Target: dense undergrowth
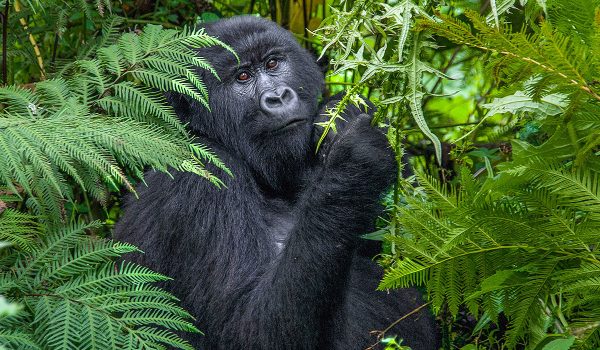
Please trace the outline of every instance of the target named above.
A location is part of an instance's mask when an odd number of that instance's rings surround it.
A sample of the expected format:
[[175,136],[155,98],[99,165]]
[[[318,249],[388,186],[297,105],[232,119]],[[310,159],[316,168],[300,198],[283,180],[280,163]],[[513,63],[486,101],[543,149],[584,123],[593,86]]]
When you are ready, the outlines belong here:
[[[177,306],[177,298],[151,284],[168,278],[141,266],[114,261],[122,255],[137,250],[134,246],[101,237],[104,231],[99,221],[90,221],[93,203],[106,209],[121,185],[133,191],[132,180],[143,180],[143,169],[150,167],[165,172],[171,169],[193,172],[220,186],[221,182],[203,167],[207,160],[224,167],[204,146],[195,143],[164,98],[163,92],[175,91],[205,103],[208,98],[204,85],[194,72],[197,67],[214,72],[209,64],[189,48],[224,44],[194,28],[176,30],[150,24],[137,32],[125,30],[119,17],[104,14],[98,18],[100,32],[81,46],[71,60],[64,59],[48,70],[33,32],[24,33],[31,41],[39,82],[10,84],[0,87],[0,239],[4,243],[0,255],[0,296],[14,304],[10,308],[5,304],[0,313],[0,347],[11,349],[132,349],[192,348],[176,332],[198,332],[189,313]],[[27,28],[27,19],[44,21],[48,12],[59,10],[63,20],[70,13],[63,13],[58,3],[28,3],[31,12],[18,23]],[[79,9],[74,2],[63,4],[72,12],[110,10],[110,2],[98,2],[96,10],[83,1]],[[26,15],[19,3],[13,3],[16,17]],[[22,70],[12,71],[13,80],[27,73]],[[19,41],[14,41],[16,51],[22,48]]]
[[[600,344],[600,300],[597,293],[600,271],[598,244],[600,233],[600,133],[600,2],[596,1],[556,1],[520,2],[509,1],[447,6],[431,3],[417,5],[409,0],[392,3],[359,1],[336,12],[319,32],[339,71],[352,70],[358,85],[351,92],[367,90],[379,108],[379,121],[390,124],[390,140],[398,150],[425,155],[414,161],[414,177],[399,180],[390,209],[393,217],[383,233],[387,248],[380,261],[387,270],[380,289],[424,285],[433,310],[446,321],[445,331],[461,328],[457,324],[469,314],[479,321],[467,333],[445,339],[445,347],[460,346],[460,342],[471,343],[467,348],[596,349]],[[426,139],[406,128],[407,124],[417,126]]]
[[[388,199],[389,221],[382,220],[382,229],[365,237],[385,241],[379,260],[387,272],[380,289],[423,285],[430,308],[438,315],[444,349],[595,349],[600,347],[600,257],[597,251],[600,232],[600,2],[596,0],[415,2],[411,1],[214,1],[67,1],[0,1],[5,37],[0,99],[0,348],[31,349],[191,348],[176,335],[181,331],[197,332],[188,313],[177,306],[177,300],[152,284],[167,278],[138,265],[115,263],[116,258],[137,248],[110,240],[110,227],[119,215],[119,188],[131,189],[146,168],[190,170],[219,186],[221,182],[203,167],[208,162],[224,167],[204,146],[195,143],[165,101],[161,91],[178,91],[201,101],[219,96],[207,96],[202,82],[193,74],[192,67],[212,68],[187,47],[223,44],[193,28],[193,22],[249,12],[270,16],[293,31],[306,47],[327,57],[333,66],[326,83],[331,93],[346,89],[345,105],[367,97],[378,106],[376,122],[385,126],[400,163],[409,158],[412,177],[401,177]],[[389,348],[399,348],[392,334],[379,333]],[[321,125],[326,132],[338,121],[338,111],[331,110],[331,122]]]

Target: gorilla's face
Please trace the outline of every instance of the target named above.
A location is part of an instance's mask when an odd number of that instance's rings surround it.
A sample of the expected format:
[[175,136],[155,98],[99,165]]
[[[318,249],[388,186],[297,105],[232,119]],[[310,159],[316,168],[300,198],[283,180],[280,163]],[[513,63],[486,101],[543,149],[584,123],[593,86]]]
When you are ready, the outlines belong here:
[[313,151],[310,142],[318,106],[318,99],[322,92],[324,81],[323,76],[313,57],[299,45],[290,33],[273,23],[263,19],[247,16],[210,23],[205,26],[207,33],[218,38],[233,48],[239,57],[239,62],[231,53],[219,48],[201,49],[198,54],[211,62],[220,77],[220,81],[207,74],[202,74],[208,89],[211,111],[204,111],[201,107],[195,108],[183,118],[199,134],[215,141],[242,157],[252,168],[260,182],[277,191],[284,190],[305,166]]
[[[224,74],[224,83],[228,85],[235,97],[232,98],[238,106],[245,106],[241,112],[245,112],[235,120],[241,122],[246,131],[246,135],[254,143],[275,142],[293,144],[297,142],[296,138],[306,138],[310,133],[311,126],[317,107],[317,98],[316,93],[320,93],[320,89],[308,89],[302,83],[302,78],[298,69],[299,63],[294,55],[299,54],[284,45],[274,46],[266,50],[255,50],[248,52],[240,53],[240,64]],[[236,52],[240,52],[245,47],[236,47]]]

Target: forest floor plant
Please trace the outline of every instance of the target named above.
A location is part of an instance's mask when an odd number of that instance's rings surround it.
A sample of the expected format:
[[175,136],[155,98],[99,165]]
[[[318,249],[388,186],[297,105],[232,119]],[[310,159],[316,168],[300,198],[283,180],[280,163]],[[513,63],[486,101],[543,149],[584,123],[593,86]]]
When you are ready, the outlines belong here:
[[[399,180],[389,207],[393,217],[384,231],[387,248],[380,261],[387,271],[379,289],[423,285],[433,308],[443,321],[444,347],[461,347],[455,329],[467,312],[479,320],[462,336],[465,349],[511,348],[541,349],[597,349],[600,345],[600,252],[600,82],[600,1],[588,0],[453,2],[453,6],[439,6],[428,1],[420,5],[407,1],[344,1],[318,32],[339,71],[351,69],[359,86],[349,93],[367,92],[379,108],[377,122],[389,122],[389,137],[401,155],[403,144],[409,153],[422,155],[413,159],[414,177]],[[429,161],[428,154],[436,154],[437,168]]]
[[[220,187],[222,183],[204,167],[207,162],[228,171],[206,147],[195,143],[166,101],[164,92],[175,91],[208,105],[206,90],[197,73],[200,68],[216,74],[210,65],[190,47],[227,46],[200,30],[188,28],[179,31],[150,24],[139,30],[118,34],[123,28],[121,18],[109,15],[110,1],[98,1],[94,19],[103,25],[83,43],[75,60],[63,60],[55,66],[40,64],[46,62],[33,35],[27,33],[37,59],[31,61],[39,79],[0,87],[0,296],[0,349],[163,349],[167,348],[192,349],[178,334],[182,332],[200,332],[193,324],[193,317],[177,305],[177,299],[152,283],[169,279],[137,264],[117,262],[121,255],[138,250],[135,246],[102,238],[101,224],[76,211],[82,200],[102,207],[121,185],[133,191],[132,181],[143,180],[143,171],[148,168],[166,172],[170,169],[193,172]],[[18,79],[26,68],[15,71],[7,69],[9,56],[24,46],[17,40],[10,43],[7,29],[28,31],[28,18],[44,22],[45,16],[35,15],[46,10],[55,11],[57,5],[33,1],[20,2],[1,1],[4,23],[3,81]],[[85,2],[76,2],[90,19],[93,9]],[[75,11],[80,8],[68,2],[66,8]]]

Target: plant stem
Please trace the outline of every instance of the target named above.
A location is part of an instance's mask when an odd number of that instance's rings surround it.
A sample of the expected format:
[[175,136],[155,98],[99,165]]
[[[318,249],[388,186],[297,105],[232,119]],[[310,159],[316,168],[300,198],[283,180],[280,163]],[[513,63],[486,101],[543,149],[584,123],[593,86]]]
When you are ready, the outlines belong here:
[[56,60],[58,48],[60,37],[59,33],[57,32],[55,35],[53,47],[51,62],[51,69],[54,69],[54,67]]
[[277,15],[276,0],[269,0],[269,2],[270,16],[272,21],[277,21]]
[[[302,0],[303,12],[303,33],[305,38],[308,38],[308,33],[307,29],[309,20],[308,19],[307,7],[306,0]],[[305,41],[305,46],[308,50],[309,46]]]
[[140,24],[156,24],[161,25],[165,28],[171,29],[175,29],[179,27],[178,26],[171,23],[149,20],[135,19],[131,18],[127,18],[126,17],[125,22],[129,23]]
[[8,63],[7,58],[7,47],[8,25],[8,18],[10,6],[10,0],[6,0],[4,12],[1,16],[2,20],[2,77],[4,85],[8,84],[8,80],[7,67]]
[[377,334],[377,337],[378,341],[367,348],[364,350],[370,350],[375,349],[375,348],[381,341],[384,337],[386,332],[393,328],[395,326],[400,322],[414,314],[418,312],[427,306],[428,306],[433,302],[430,302],[423,304],[403,316],[391,324],[385,329],[381,331],[374,331],[370,332],[373,333]]

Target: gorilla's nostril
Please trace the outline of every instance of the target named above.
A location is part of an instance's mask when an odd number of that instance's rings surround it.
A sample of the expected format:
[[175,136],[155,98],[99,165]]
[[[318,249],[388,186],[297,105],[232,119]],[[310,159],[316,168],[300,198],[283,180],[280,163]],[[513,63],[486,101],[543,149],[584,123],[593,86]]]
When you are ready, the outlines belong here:
[[277,96],[270,96],[265,99],[265,101],[267,106],[271,108],[274,108],[282,106],[283,102],[281,98]]
[[263,93],[260,99],[260,107],[265,112],[272,115],[282,115],[290,112],[296,109],[298,105],[298,98],[294,90],[286,86],[279,87],[274,91],[270,90]]
[[286,88],[281,95],[281,100],[284,102],[290,102],[292,99],[293,101],[293,92],[289,89]]

